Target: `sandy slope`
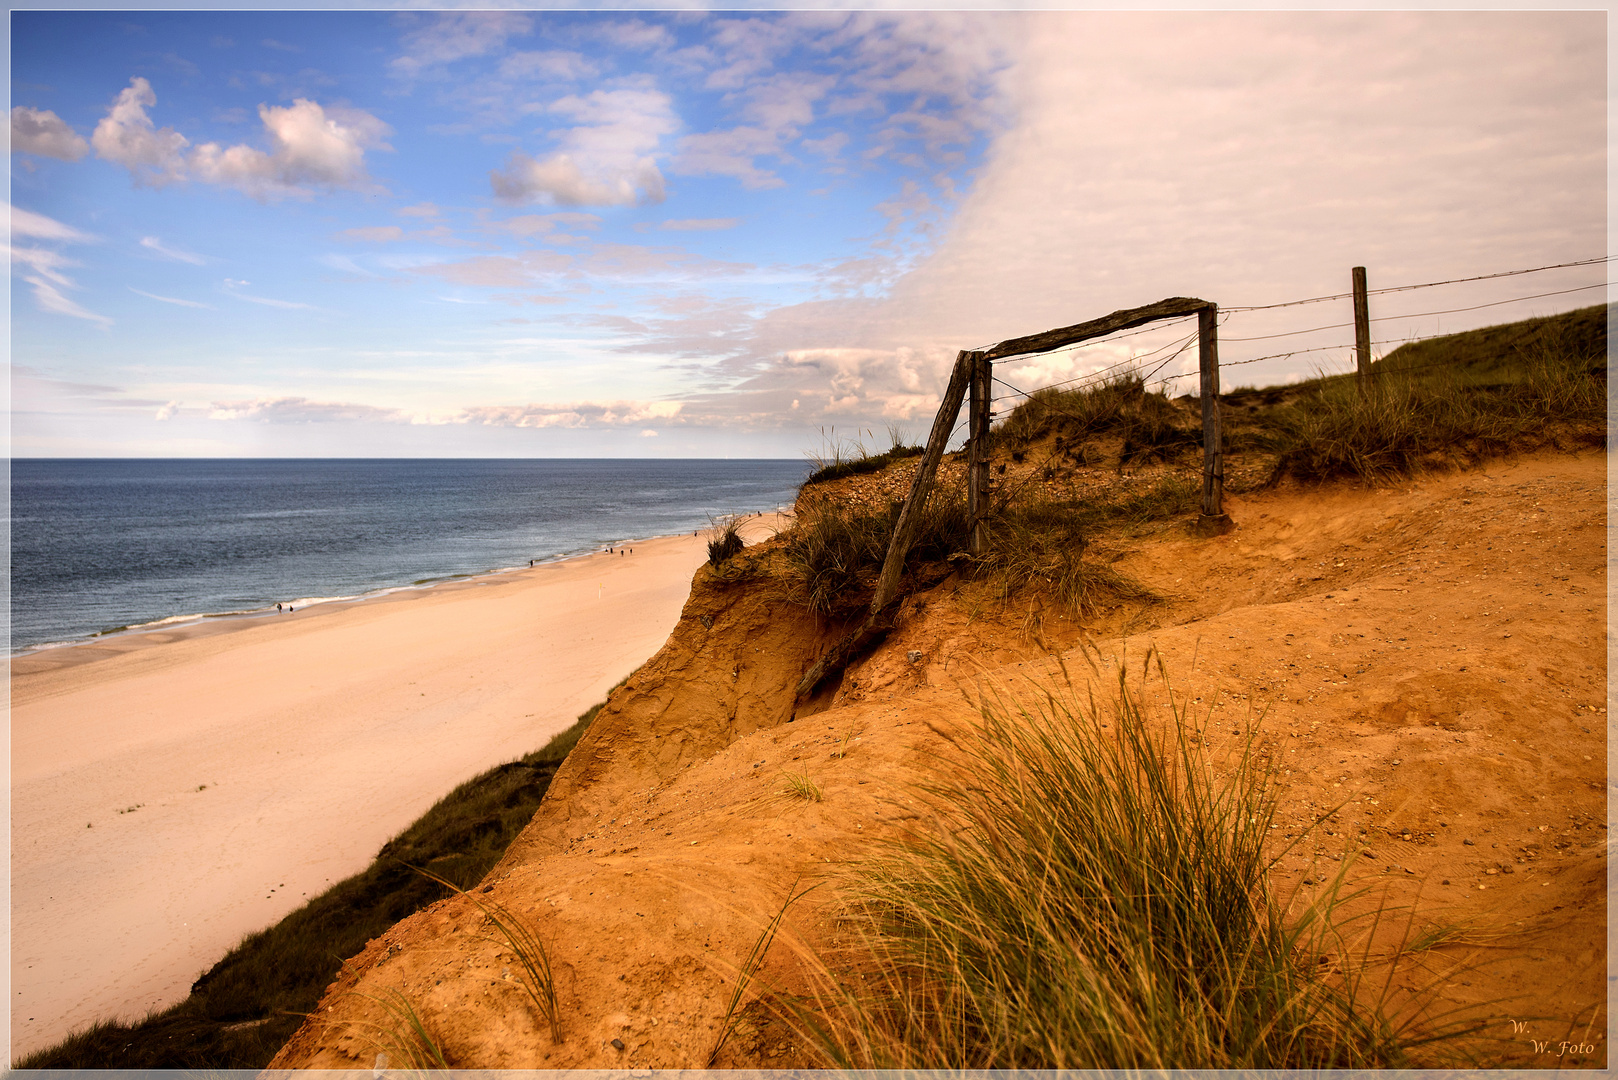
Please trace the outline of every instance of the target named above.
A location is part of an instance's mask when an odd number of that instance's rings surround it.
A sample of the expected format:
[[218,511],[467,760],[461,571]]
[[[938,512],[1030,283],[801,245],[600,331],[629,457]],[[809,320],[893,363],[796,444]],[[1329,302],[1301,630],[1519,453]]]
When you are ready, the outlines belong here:
[[307,608],[289,616],[221,622],[30,654],[14,660],[12,672],[12,1046],[18,1054],[48,1044],[93,1019],[134,1018],[184,997],[195,977],[248,932],[267,926],[329,884],[366,866],[381,845],[469,775],[537,748],[655,651],[676,621],[706,541],[695,536],[637,542],[632,556],[600,555],[355,603]]
[[[1590,456],[1537,458],[1375,490],[1282,491],[1231,501],[1238,531],[1209,541],[1173,531],[1136,543],[1121,564],[1177,600],[1120,635],[1118,620],[1090,628],[1103,693],[1122,657],[1136,682],[1149,648],[1161,654],[1173,689],[1150,677],[1141,689],[1164,716],[1169,693],[1198,712],[1215,744],[1246,738],[1260,715],[1261,749],[1280,774],[1277,851],[1324,811],[1337,813],[1277,870],[1275,887],[1303,898],[1348,857],[1350,880],[1415,913],[1383,928],[1381,947],[1434,923],[1464,928],[1459,941],[1402,959],[1390,983],[1395,1012],[1422,986],[1437,1005],[1475,1007],[1499,1041],[1488,1053],[1510,1065],[1595,1067],[1605,1061],[1606,853],[1605,461]],[[378,1019],[364,995],[396,987],[416,1003],[453,1064],[492,1067],[703,1066],[712,1048],[736,967],[795,881],[813,882],[918,815],[911,787],[950,746],[938,733],[971,719],[962,691],[1052,678],[1055,648],[1082,684],[1092,669],[1077,648],[1080,629],[1032,601],[1000,609],[949,583],[907,604],[898,631],[830,693],[792,714],[790,686],[836,628],[818,626],[763,583],[725,582],[703,569],[671,641],[611,702],[559,775],[544,806],[480,894],[530,919],[555,956],[565,1038],[554,1046],[516,986],[510,953],[487,939],[472,905],[452,898],[400,924],[368,947],[274,1064],[295,1067],[370,1067],[376,1048],[357,1021]],[[752,1015],[718,1063],[784,1065],[806,1061],[790,1034]],[[794,909],[793,937],[824,945],[830,889]],[[786,938],[764,967],[764,983],[801,989],[801,970]],[[819,804],[782,795],[784,771],[807,772],[825,791]],[[1588,1047],[1556,1059],[1560,1039]]]

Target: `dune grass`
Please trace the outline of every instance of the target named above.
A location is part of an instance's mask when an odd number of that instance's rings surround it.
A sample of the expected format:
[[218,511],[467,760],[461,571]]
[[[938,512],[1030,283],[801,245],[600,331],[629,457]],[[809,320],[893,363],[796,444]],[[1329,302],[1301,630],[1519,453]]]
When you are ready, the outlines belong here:
[[[1347,478],[1375,484],[1425,469],[1465,464],[1548,445],[1600,446],[1606,437],[1606,305],[1402,345],[1374,364],[1365,394],[1353,375],[1323,376],[1290,386],[1244,391],[1239,399],[1266,398],[1272,403],[1226,411],[1224,452],[1255,454],[1268,459],[1268,483],[1287,478],[1310,482]],[[1118,467],[1195,458],[1202,441],[1191,402],[1148,393],[1138,373],[1124,372],[1082,387],[1041,389],[1024,400],[995,428],[996,447],[1020,463],[1033,443],[1050,438],[1053,456],[1081,466],[1102,464],[1101,452],[1084,440],[1105,435],[1120,440],[1116,453]]]
[[379,1023],[363,1023],[349,1022],[377,1053],[373,1068],[395,1074],[422,1075],[451,1068],[437,1041],[407,996],[396,989],[388,988],[378,995],[363,995],[382,1009],[385,1019]]
[[1083,439],[1108,433],[1122,438],[1121,457],[1126,464],[1169,460],[1201,447],[1200,422],[1184,407],[1176,404],[1162,392],[1148,392],[1141,372],[1126,370],[1078,389],[1043,388],[1023,399],[994,430],[995,439],[1012,451],[1048,437],[1054,437],[1071,457],[1081,456]]
[[781,794],[817,803],[823,801],[823,790],[805,773],[782,772],[784,787]]
[[553,1043],[562,1042],[561,1017],[549,952],[540,938],[525,921],[498,902],[486,900],[427,870],[413,867],[418,872],[472,902],[505,942],[524,971],[518,980],[539,1015],[547,1024]]
[[718,567],[743,550],[746,544],[739,531],[739,522],[736,517],[710,518],[710,536],[707,543],[708,561],[710,565]]
[[1372,980],[1350,943],[1354,928],[1342,915],[1342,877],[1299,914],[1287,918],[1267,879],[1277,853],[1264,850],[1276,803],[1251,739],[1224,756],[1206,751],[1193,717],[1176,705],[1166,726],[1150,722],[1120,671],[1115,695],[1104,707],[1065,688],[1030,695],[1030,702],[989,701],[977,729],[959,734],[954,770],[921,791],[933,820],[856,867],[843,885],[853,945],[819,960],[820,990],[783,1014],[834,1068],[1360,1069],[1405,1066],[1416,1049],[1466,1030],[1460,1024],[1422,1026],[1390,1018],[1389,983]]
[[[923,447],[906,443],[906,437],[898,426],[890,426],[887,432],[890,444],[887,450],[879,452],[872,450],[861,437],[845,443],[837,437],[835,426],[825,439],[822,451],[808,455],[813,470],[804,482],[806,486],[855,475],[879,471],[895,462],[922,455]],[[868,439],[873,434],[867,429],[863,434]]]
[[[800,498],[800,513],[794,528],[786,534],[785,559],[797,585],[793,594],[801,604],[820,614],[845,615],[869,603],[897,522],[899,505],[878,509],[831,498]],[[906,563],[913,573],[925,565],[943,563],[965,554],[968,538],[966,510],[963,500],[935,492],[924,508],[921,524]]]
[[1606,307],[1596,307],[1401,346],[1375,364],[1365,393],[1353,377],[1323,377],[1301,387],[1291,403],[1247,418],[1248,442],[1275,455],[1269,482],[1290,478],[1309,482],[1345,478],[1375,483],[1427,469],[1466,464],[1549,445],[1601,446],[1606,435]]
[[[1026,489],[989,517],[986,549],[976,557],[968,555],[969,531],[965,503],[957,494],[935,491],[924,508],[922,522],[906,561],[913,585],[920,587],[956,572],[989,583],[1002,599],[1032,586],[1051,591],[1070,611],[1086,612],[1123,601],[1152,602],[1156,595],[1106,564],[1082,557],[1091,531],[1114,525],[1138,526],[1188,512],[1197,507],[1201,492],[1186,479],[1167,475],[1149,487],[1109,499],[1084,502],[1050,499],[1041,488]],[[794,581],[793,598],[817,613],[846,616],[869,604],[897,521],[898,505],[881,510],[832,499],[810,499],[786,539],[786,562]]]
[[1276,455],[1271,481],[1287,477],[1308,481],[1350,478],[1376,483],[1427,468],[1482,460],[1563,440],[1600,446],[1605,436],[1606,386],[1604,362],[1566,346],[1560,334],[1545,330],[1513,357],[1496,357],[1487,365],[1468,366],[1456,361],[1410,360],[1391,353],[1375,370],[1368,392],[1362,393],[1352,378],[1322,380],[1289,405],[1267,417],[1268,443]]
[[266,1066],[315,1006],[345,961],[398,921],[443,897],[440,887],[405,864],[425,867],[453,888],[470,888],[492,868],[535,812],[555,772],[602,706],[597,704],[539,750],[463,783],[382,848],[370,868],[338,883],[268,929],[250,935],[197,980],[186,1000],[134,1023],[100,1022],[14,1064],[19,1069],[123,1068],[128,1069],[206,1068],[257,1069]]

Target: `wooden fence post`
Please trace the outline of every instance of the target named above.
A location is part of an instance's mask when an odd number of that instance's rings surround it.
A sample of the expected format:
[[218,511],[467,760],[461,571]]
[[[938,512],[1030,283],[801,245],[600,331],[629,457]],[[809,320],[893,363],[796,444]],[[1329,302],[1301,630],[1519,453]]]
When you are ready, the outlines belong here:
[[1366,268],[1362,266],[1352,267],[1352,284],[1357,363],[1357,384],[1361,398],[1366,395],[1371,374],[1370,337]]
[[906,556],[917,532],[934,478],[969,386],[974,380],[982,354],[963,350],[958,357],[928,439],[927,446],[896,524],[867,616],[862,625],[845,636],[815,662],[801,679],[796,690],[796,701],[802,701],[830,674],[841,671],[851,659],[884,635],[891,626],[891,616],[884,611],[897,594]]
[[1217,304],[1209,302],[1199,313],[1199,349],[1204,455],[1201,531],[1221,532],[1230,526],[1230,521],[1223,511],[1223,471],[1222,434],[1219,409],[1219,372],[1217,342]]
[[974,355],[970,387],[968,462],[968,517],[970,524],[969,550],[974,555],[982,555],[986,544],[986,514],[989,503],[988,492],[990,479],[988,446],[991,422],[992,378],[992,360],[980,355]]

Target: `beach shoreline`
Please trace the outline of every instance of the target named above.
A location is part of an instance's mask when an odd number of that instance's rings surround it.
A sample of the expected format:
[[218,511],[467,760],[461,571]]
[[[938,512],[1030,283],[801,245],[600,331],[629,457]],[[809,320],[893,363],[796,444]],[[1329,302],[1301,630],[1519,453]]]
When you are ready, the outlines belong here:
[[[487,578],[528,571],[594,557],[615,549],[682,537],[683,533],[627,538],[615,541],[608,547],[536,558],[528,565],[501,566],[474,572],[451,573],[401,584],[388,585],[349,595],[295,597],[283,602],[290,608],[318,608],[375,601],[395,593],[420,591]],[[66,640],[38,642],[10,648],[9,657],[12,662],[41,653],[87,646],[137,635],[168,632],[218,624],[239,630],[242,623],[252,620],[277,618],[285,615],[270,601],[265,606],[238,610],[199,612],[165,616],[144,622],[102,630]],[[744,517],[755,520],[759,515],[783,519],[790,514],[790,507],[780,506],[772,510],[752,512]],[[705,530],[699,529],[692,535],[699,536]]]
[[[47,1046],[96,1019],[134,1019],[184,998],[192,981],[246,934],[271,924],[332,883],[367,866],[379,847],[464,779],[541,746],[662,645],[688,597],[692,575],[707,557],[704,534],[625,541],[633,556],[598,553],[306,607],[279,617],[212,619],[123,633],[12,657],[12,1044],[14,1055]],[[754,541],[784,523],[778,514],[746,518],[743,531]]]

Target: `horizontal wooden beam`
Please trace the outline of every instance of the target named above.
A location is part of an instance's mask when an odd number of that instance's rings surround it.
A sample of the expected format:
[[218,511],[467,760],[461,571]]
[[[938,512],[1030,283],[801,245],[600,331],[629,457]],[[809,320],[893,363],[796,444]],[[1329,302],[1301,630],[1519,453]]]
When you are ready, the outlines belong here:
[[990,360],[1025,354],[1047,351],[1142,325],[1157,320],[1198,314],[1209,306],[1209,302],[1197,298],[1175,297],[1142,307],[1117,311],[1106,316],[1075,325],[1000,342],[983,351],[981,355]]

